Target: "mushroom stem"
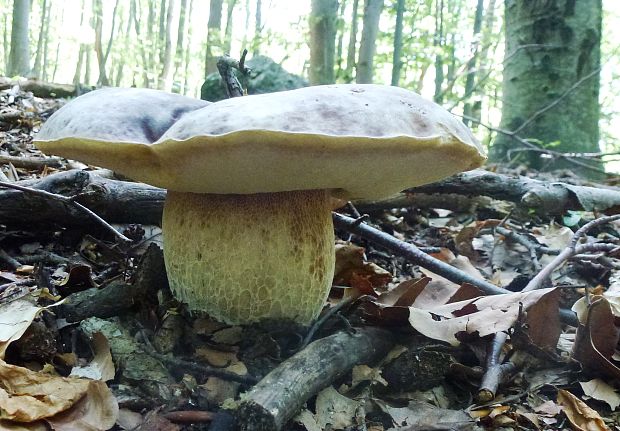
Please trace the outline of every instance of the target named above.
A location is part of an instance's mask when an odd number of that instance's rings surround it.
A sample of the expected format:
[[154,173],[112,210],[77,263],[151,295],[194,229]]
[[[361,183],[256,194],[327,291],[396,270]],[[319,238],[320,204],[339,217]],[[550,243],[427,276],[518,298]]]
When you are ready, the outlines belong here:
[[267,318],[290,319],[303,324],[309,324],[321,310],[332,282],[334,267],[334,241],[329,194],[325,189],[244,195],[198,194],[168,191],[163,217],[164,253],[170,285],[175,296],[192,310],[204,311],[216,319],[232,324],[247,323]]

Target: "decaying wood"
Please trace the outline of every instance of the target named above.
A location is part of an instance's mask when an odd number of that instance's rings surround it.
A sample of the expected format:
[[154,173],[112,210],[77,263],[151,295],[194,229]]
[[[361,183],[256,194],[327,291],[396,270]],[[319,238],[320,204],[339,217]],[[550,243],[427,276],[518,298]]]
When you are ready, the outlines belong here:
[[11,88],[17,85],[24,91],[32,92],[34,96],[44,98],[63,98],[74,97],[92,90],[92,88],[81,86],[76,86],[72,84],[61,84],[44,82],[32,79],[24,80],[13,80],[3,77],[0,80],[0,90],[3,90]]
[[620,211],[620,189],[612,188],[577,186],[560,182],[548,182],[535,180],[521,176],[517,177],[507,176],[478,169],[462,173],[435,183],[409,189],[406,193],[452,193],[471,196],[487,196],[495,199],[515,202],[525,209],[532,209],[542,215],[559,215],[564,213],[568,210],[598,211],[612,214]]
[[62,167],[63,163],[62,159],[58,157],[48,157],[40,158],[34,157],[14,156],[4,155],[0,154],[0,165],[9,163],[16,167],[34,170],[40,170],[47,166],[47,167],[58,168]]
[[354,333],[340,332],[313,342],[304,349],[282,363],[263,378],[260,382],[244,395],[236,416],[239,427],[244,431],[276,431],[281,429],[299,410],[308,399],[346,373],[356,364],[369,364],[375,362],[384,356],[393,345],[389,332],[378,328],[367,327],[359,329]]
[[[139,183],[106,179],[87,171],[71,170],[50,175],[41,179],[16,182],[15,184],[76,198],[75,200],[93,211],[110,223],[122,223],[129,222],[147,224],[160,224],[166,191],[158,188]],[[17,227],[38,225],[48,228],[52,225],[67,226],[82,226],[92,224],[90,220],[78,211],[68,209],[65,203],[15,190],[0,190],[0,224]]]

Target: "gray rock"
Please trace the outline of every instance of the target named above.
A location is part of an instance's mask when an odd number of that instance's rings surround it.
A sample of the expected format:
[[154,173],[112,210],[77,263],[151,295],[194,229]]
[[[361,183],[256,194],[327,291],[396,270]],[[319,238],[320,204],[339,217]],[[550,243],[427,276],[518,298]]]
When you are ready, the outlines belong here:
[[[251,70],[249,78],[242,76],[239,72],[237,75],[244,89],[247,89],[248,94],[259,94],[290,90],[307,86],[309,85],[307,81],[300,76],[288,72],[270,58],[265,56],[256,56],[247,61],[246,64]],[[201,88],[201,99],[213,102],[227,98],[224,86],[218,73],[209,74]]]

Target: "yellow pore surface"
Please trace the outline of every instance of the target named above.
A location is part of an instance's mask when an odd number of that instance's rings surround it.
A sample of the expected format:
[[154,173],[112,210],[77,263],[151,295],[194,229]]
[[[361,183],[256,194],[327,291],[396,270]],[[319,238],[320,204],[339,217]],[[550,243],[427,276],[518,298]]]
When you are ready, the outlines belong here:
[[232,324],[243,324],[267,318],[290,319],[306,325],[318,315],[326,299],[332,282],[334,266],[334,240],[328,192],[321,190],[302,191],[241,195],[196,194],[169,191],[164,209],[163,222],[165,261],[171,288],[175,296],[192,310],[205,312],[218,320]]

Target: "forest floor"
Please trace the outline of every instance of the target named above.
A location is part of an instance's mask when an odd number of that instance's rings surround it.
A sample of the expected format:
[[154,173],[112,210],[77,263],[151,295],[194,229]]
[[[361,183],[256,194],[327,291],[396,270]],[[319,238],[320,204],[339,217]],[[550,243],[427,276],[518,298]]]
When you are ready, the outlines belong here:
[[[123,245],[101,224],[84,215],[73,202],[92,203],[93,195],[119,185],[106,171],[42,154],[31,145],[34,133],[63,101],[36,98],[16,87],[0,91],[0,411],[0,430],[74,430],[119,429],[132,430],[233,429],[232,421],[247,421],[244,429],[261,429],[256,421],[284,421],[286,430],[343,430],[369,431],[435,429],[620,429],[620,355],[618,351],[620,312],[620,235],[619,204],[603,206],[606,214],[577,208],[559,213],[532,210],[510,200],[478,196],[478,188],[450,198],[438,191],[416,197],[416,207],[397,208],[395,202],[364,203],[341,210],[356,221],[351,224],[336,220],[337,254],[335,282],[321,321],[309,331],[272,322],[244,327],[227,326],[206,317],[192,316],[171,296],[165,276],[159,226],[151,220],[161,212],[162,194],[150,211],[110,215],[112,226],[132,240]],[[548,174],[535,176],[545,183],[564,182],[578,187],[589,185],[564,173],[562,178]],[[261,378],[274,369],[279,382],[290,386],[293,397]],[[620,189],[604,183],[596,187],[620,203]],[[508,175],[534,176],[524,170],[511,170]],[[416,253],[433,257],[431,268]],[[295,412],[291,418],[268,405]],[[87,182],[80,192],[72,182]],[[376,242],[376,232],[383,233],[383,243]],[[496,285],[506,290],[491,292]]]

